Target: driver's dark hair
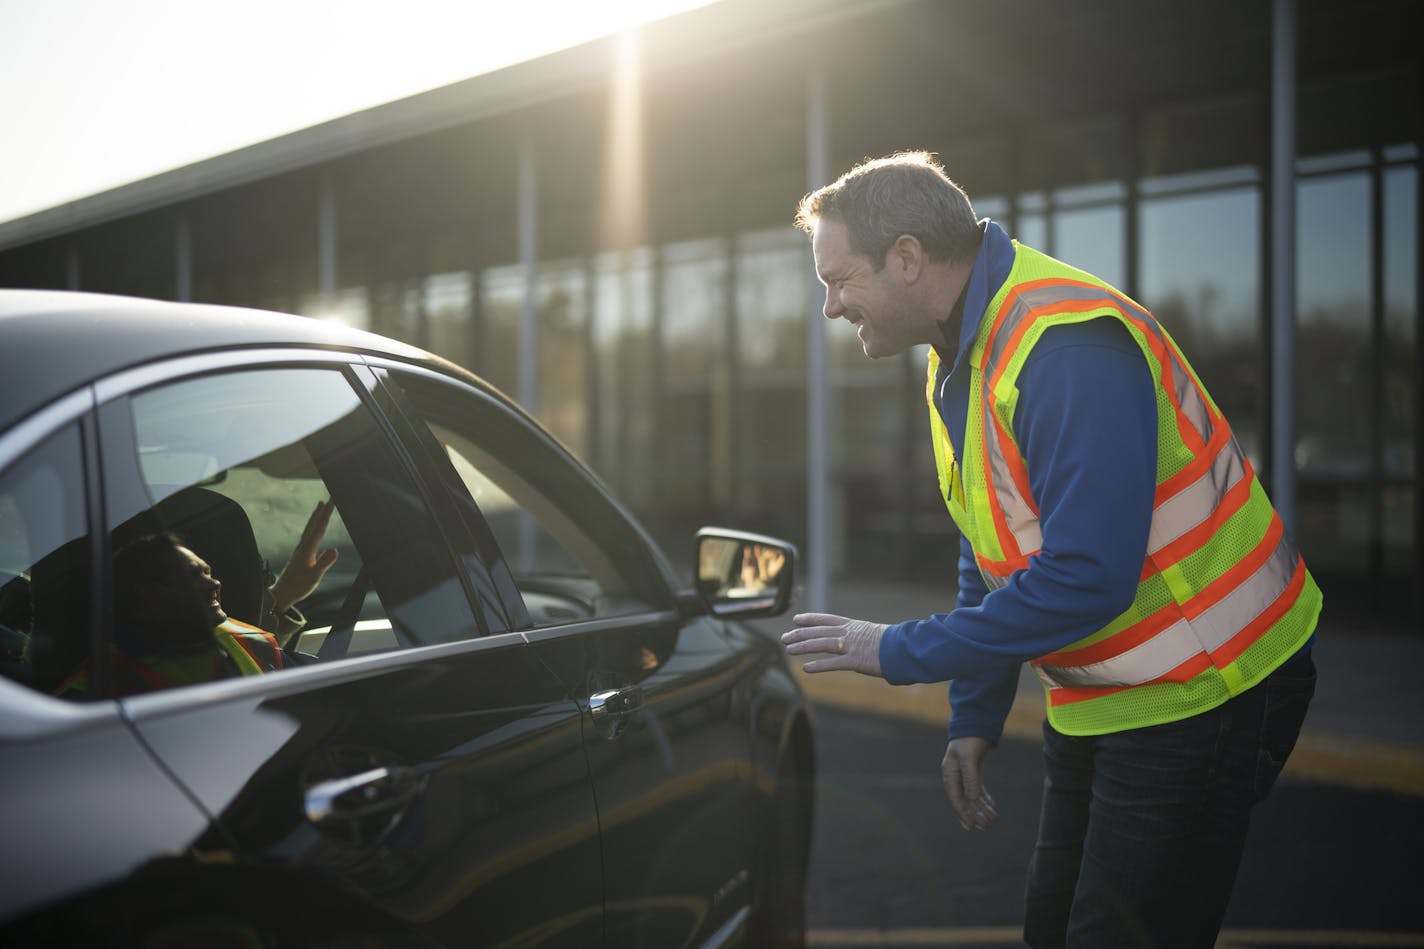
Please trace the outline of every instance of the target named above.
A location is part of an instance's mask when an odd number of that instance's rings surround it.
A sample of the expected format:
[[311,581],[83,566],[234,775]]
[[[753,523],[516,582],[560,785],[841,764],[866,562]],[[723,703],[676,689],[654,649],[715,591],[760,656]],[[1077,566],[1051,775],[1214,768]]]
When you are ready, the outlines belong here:
[[165,531],[142,536],[124,545],[113,557],[113,585],[114,617],[121,622],[138,622],[142,620],[143,602],[142,591],[169,579],[178,566],[177,552],[184,542],[175,532]]
[[950,178],[932,153],[925,151],[904,151],[858,164],[833,183],[806,195],[799,203],[794,224],[810,235],[823,217],[839,221],[846,227],[850,249],[869,258],[876,270],[881,269],[894,242],[903,234],[917,238],[931,259],[956,262],[973,256],[977,251],[982,233],[966,192]]

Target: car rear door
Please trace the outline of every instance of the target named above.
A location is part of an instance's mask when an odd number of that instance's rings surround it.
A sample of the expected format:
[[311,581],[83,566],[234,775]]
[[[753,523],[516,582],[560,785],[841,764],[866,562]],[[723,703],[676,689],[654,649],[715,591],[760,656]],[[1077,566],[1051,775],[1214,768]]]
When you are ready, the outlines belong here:
[[739,665],[720,623],[676,597],[670,572],[640,528],[571,457],[513,408],[477,388],[414,369],[389,366],[383,378],[425,436],[425,452],[461,506],[461,518],[512,620],[582,710],[584,740],[598,806],[604,868],[605,944],[661,946],[720,944],[739,932],[750,900],[749,871],[756,829],[745,690],[737,689]]
[[596,814],[582,742],[581,710],[518,632],[510,632],[485,579],[451,555],[439,514],[376,402],[373,377],[364,367],[305,353],[219,356],[131,373],[101,386],[101,428],[107,518],[114,548],[151,527],[164,527],[165,502],[184,491],[219,495],[245,513],[263,560],[276,572],[276,556],[313,524],[309,505],[329,499],[333,507],[318,547],[338,550],[337,560],[302,606],[304,625],[286,642],[284,668],[264,675],[235,676],[125,696],[124,711],[145,743],[221,827],[194,856],[195,867],[223,866],[231,904],[219,907],[280,944],[309,945],[356,937],[398,944],[588,946],[602,941],[602,874]]

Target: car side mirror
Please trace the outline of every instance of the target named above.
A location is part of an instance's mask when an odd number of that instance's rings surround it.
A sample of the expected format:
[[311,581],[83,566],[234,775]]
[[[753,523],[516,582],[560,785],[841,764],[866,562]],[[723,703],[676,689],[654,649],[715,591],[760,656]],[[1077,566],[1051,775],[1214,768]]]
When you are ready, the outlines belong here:
[[699,596],[713,614],[720,617],[753,618],[779,615],[789,607],[794,583],[797,551],[794,545],[772,537],[720,528],[702,528],[696,535],[696,582]]

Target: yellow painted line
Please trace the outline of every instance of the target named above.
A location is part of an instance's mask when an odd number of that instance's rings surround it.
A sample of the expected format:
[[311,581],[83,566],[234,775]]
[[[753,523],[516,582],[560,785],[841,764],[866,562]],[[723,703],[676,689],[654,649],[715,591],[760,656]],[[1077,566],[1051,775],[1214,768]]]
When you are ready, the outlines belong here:
[[[1314,731],[1307,724],[1283,772],[1288,776],[1328,784],[1424,796],[1424,750],[1411,745],[1369,740]],[[949,719],[946,684],[892,686],[880,679],[847,672],[806,674],[795,663],[792,667],[805,692],[814,702],[944,726]],[[1044,709],[1043,694],[1021,691],[1005,724],[1006,736],[1040,741]]]
[[[807,932],[807,945],[851,949],[871,949],[877,947],[952,946],[992,944],[1022,944],[1022,927],[966,927],[912,928],[885,930],[857,929],[812,929]],[[1316,946],[1345,947],[1424,947],[1424,934],[1337,930],[1222,930],[1215,949],[1250,949],[1254,947],[1307,947]]]
[[1022,944],[1022,927],[1002,927],[911,928],[890,930],[812,929],[806,933],[807,946],[848,947],[951,946],[989,943],[994,944]]

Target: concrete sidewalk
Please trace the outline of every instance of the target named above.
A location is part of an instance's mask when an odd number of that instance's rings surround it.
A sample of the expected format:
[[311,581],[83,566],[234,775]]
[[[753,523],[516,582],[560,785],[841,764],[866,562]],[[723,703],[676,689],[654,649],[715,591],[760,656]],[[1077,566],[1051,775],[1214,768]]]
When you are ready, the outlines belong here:
[[[1424,796],[1424,688],[1419,684],[1424,663],[1424,633],[1401,630],[1346,630],[1331,625],[1328,604],[1314,645],[1319,684],[1299,742],[1285,772],[1294,777]],[[948,722],[947,688],[942,684],[893,687],[878,679],[847,673],[807,675],[792,663],[808,695],[816,702],[939,723]],[[831,592],[831,612],[886,623],[925,617],[952,607],[954,590],[906,584],[837,582]],[[1014,708],[1006,725],[1005,736],[1039,740],[1044,708],[1043,688],[1025,666]],[[771,636],[790,628],[790,613],[776,620],[757,622]]]

